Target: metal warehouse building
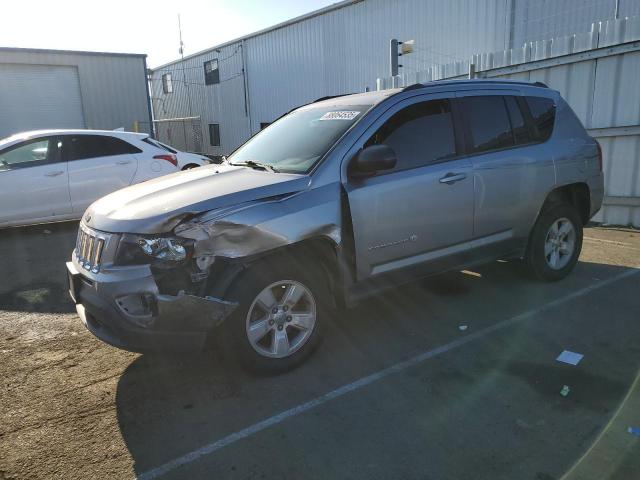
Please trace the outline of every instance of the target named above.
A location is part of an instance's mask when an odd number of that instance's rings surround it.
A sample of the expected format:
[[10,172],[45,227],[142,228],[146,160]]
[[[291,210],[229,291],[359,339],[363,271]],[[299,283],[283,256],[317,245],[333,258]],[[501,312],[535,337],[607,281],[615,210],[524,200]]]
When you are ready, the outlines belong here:
[[[291,109],[321,97],[411,84],[416,82],[464,76],[472,63],[481,76],[540,80],[561,91],[593,135],[603,144],[608,179],[605,207],[597,219],[604,222],[640,225],[640,82],[640,32],[640,1],[634,0],[348,0],[156,68],[152,72],[152,104],[159,138],[181,148],[216,155],[228,154],[263,127]],[[400,57],[400,76],[389,79],[389,42],[392,38],[415,41],[414,53]]]
[[151,115],[147,84],[145,55],[10,48],[0,48],[0,138],[22,131],[49,128],[134,129],[137,124],[149,129]]
[[468,59],[474,54],[518,47],[525,43],[590,30],[592,22],[619,16],[640,15],[640,2],[636,0],[456,0],[347,0],[278,25],[189,56],[154,69],[152,76],[152,103],[156,120],[197,117],[196,121],[186,126],[179,122],[158,122],[158,137],[179,146],[211,154],[227,154],[266,124],[293,108],[323,96],[357,92],[376,88],[376,78],[389,75],[389,39],[416,40],[416,52],[402,58],[403,72],[424,70],[426,66]]

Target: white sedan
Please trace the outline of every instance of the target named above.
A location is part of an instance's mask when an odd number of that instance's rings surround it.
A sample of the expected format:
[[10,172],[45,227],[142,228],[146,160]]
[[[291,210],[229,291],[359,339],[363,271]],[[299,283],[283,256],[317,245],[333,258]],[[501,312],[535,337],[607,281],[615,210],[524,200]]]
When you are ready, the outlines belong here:
[[119,131],[73,130],[43,130],[22,133],[0,140],[0,227],[5,227],[75,219],[79,219],[90,204],[97,199],[118,189],[156,177],[179,171],[177,156],[157,145],[147,134]]

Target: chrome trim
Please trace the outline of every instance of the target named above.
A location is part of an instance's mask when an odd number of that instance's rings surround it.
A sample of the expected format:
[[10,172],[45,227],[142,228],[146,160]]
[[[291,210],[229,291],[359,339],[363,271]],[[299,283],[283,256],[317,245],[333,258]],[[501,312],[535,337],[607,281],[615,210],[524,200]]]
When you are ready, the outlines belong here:
[[79,228],[78,236],[76,244],[75,253],[78,263],[86,270],[96,273],[100,272],[101,263],[105,245],[110,237],[110,234],[95,231],[81,224]]

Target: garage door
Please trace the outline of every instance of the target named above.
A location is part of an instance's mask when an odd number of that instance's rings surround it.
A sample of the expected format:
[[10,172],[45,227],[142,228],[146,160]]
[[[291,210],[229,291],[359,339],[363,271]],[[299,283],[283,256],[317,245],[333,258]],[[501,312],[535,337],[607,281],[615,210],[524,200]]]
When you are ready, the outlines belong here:
[[77,67],[72,66],[31,65],[19,64],[0,64],[0,138],[26,130],[56,128],[85,128],[83,115]]

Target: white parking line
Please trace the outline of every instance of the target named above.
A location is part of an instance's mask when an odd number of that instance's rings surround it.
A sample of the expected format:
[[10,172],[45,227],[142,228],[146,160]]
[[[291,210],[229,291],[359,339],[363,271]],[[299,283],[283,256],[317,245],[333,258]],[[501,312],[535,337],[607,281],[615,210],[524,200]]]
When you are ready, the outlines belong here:
[[164,464],[140,474],[137,480],[151,480],[192,462],[277,424],[315,408],[336,398],[340,397],[378,381],[392,374],[400,372],[441,354],[448,352],[480,338],[531,318],[541,313],[615,282],[640,272],[638,268],[632,268],[612,277],[576,291],[565,296],[470,334],[434,349],[426,351],[416,356],[359,379],[309,401],[277,414],[172,460]]

